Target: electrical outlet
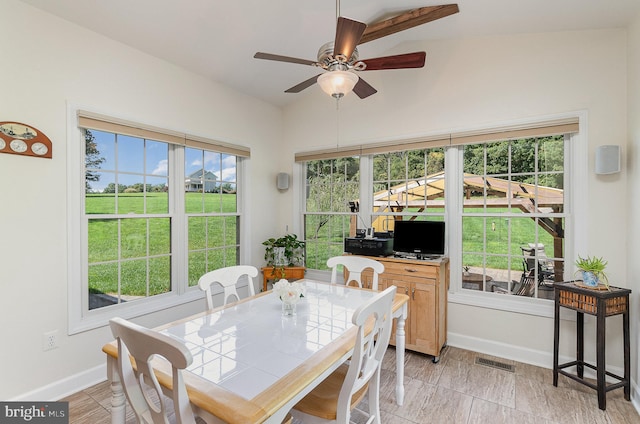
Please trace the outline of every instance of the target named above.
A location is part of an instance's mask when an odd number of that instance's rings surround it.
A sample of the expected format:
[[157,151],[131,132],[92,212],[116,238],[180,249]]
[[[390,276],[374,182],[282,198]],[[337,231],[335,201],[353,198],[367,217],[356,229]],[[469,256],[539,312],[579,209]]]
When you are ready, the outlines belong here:
[[43,351],[46,351],[58,348],[58,330],[54,330],[43,334]]

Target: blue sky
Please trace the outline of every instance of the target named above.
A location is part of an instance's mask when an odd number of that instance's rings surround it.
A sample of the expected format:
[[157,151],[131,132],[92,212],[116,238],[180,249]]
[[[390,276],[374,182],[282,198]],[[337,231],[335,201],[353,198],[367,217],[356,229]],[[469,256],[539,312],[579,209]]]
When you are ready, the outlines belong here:
[[[166,184],[169,171],[169,145],[165,143],[128,136],[119,135],[116,142],[115,134],[100,131],[92,130],[100,156],[106,160],[99,166],[103,172],[97,172],[100,176],[100,181],[89,183],[94,191],[101,191],[110,183],[115,183],[115,172],[117,166],[119,184],[129,185],[146,182],[153,185]],[[236,156],[206,151],[199,149],[185,148],[185,176],[189,175],[198,170],[202,169],[204,162],[204,169],[215,174],[217,179],[227,182],[236,182]]]

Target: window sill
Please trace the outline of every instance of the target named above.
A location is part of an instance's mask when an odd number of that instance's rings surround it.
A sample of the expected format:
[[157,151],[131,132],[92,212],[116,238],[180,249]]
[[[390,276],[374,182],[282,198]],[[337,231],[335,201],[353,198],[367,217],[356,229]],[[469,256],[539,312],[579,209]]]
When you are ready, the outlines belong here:
[[89,311],[79,321],[70,323],[69,330],[69,335],[91,330],[108,325],[108,321],[115,316],[119,316],[126,319],[129,319],[144,315],[151,314],[162,310],[196,301],[203,298],[204,292],[192,289],[181,295],[170,293],[155,296],[151,298],[128,303],[110,306]]
[[553,318],[554,314],[554,304],[553,300],[524,298],[519,296],[511,295],[501,295],[479,292],[475,292],[468,290],[461,290],[453,292],[449,292],[448,299],[450,303],[473,306],[504,311],[543,317]]

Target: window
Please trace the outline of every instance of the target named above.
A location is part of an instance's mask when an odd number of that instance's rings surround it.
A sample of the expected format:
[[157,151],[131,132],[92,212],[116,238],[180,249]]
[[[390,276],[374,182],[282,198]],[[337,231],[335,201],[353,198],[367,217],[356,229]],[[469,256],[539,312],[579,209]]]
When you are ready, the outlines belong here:
[[327,270],[326,262],[328,258],[342,254],[344,249],[344,238],[355,235],[356,217],[353,213],[359,207],[358,203],[360,186],[359,179],[360,158],[348,157],[333,159],[306,161],[306,195],[304,219],[304,236],[306,244],[305,260],[307,268]]
[[[451,299],[462,303],[524,311],[539,314],[549,314],[548,302],[538,302],[537,299],[550,299],[552,282],[565,280],[565,260],[583,241],[574,227],[582,225],[580,213],[569,213],[585,203],[580,183],[586,172],[586,144],[578,132],[580,122],[587,118],[582,114],[545,121],[531,122],[474,131],[368,145],[346,147],[340,150],[297,153],[296,160],[305,164],[307,175],[306,209],[304,213],[305,235],[309,241],[317,241],[316,250],[308,251],[307,268],[323,270],[326,257],[342,253],[343,237],[355,235],[355,227],[368,226],[368,218],[377,232],[392,231],[396,220],[446,221],[447,252],[451,267]],[[360,193],[354,188],[347,198],[334,196],[329,175],[340,160],[339,156],[348,157],[354,167],[359,157],[359,170],[351,170],[348,175],[360,175]],[[351,212],[338,213],[329,206],[317,207],[319,199],[340,199],[336,205],[356,204]],[[340,229],[314,239],[324,223],[336,218],[340,221],[333,226]],[[325,177],[314,182],[315,176],[322,173]],[[364,216],[362,211],[372,211],[371,216]],[[504,296],[506,292],[519,296]]]
[[198,149],[187,148],[185,156],[185,210],[187,214],[188,226],[188,286],[196,285],[200,276],[209,271],[220,268],[239,264],[239,224],[240,218],[237,205],[237,156]]
[[79,151],[83,151],[82,162],[75,163],[81,183],[75,185],[79,194],[70,203],[70,224],[75,228],[70,239],[71,258],[74,278],[70,299],[71,333],[102,324],[116,312],[121,316],[132,317],[195,299],[201,295],[194,287],[202,274],[215,269],[239,263],[242,249],[240,241],[241,218],[239,172],[243,157],[248,155],[248,150],[202,139],[143,127],[139,125],[78,111],[78,125],[81,134],[76,143]]
[[553,281],[563,281],[563,267],[565,230],[564,171],[565,148],[564,136],[555,136],[502,141],[460,146],[463,150],[462,183],[461,191],[464,195],[462,214],[462,260],[463,268],[462,289],[501,293],[516,293],[526,296],[551,299],[553,294]]
[[86,147],[85,156],[86,168],[85,216],[86,222],[88,266],[88,310],[157,295],[171,291],[171,216],[169,212],[169,184],[168,173],[169,144],[145,139],[99,131],[85,130]]

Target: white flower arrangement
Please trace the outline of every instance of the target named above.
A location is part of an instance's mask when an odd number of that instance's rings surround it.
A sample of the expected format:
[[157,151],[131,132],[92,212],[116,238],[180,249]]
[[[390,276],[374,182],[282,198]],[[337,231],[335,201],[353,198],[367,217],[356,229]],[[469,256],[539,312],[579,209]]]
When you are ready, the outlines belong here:
[[281,279],[273,285],[273,291],[284,303],[293,304],[297,303],[300,298],[304,297],[304,289],[303,285],[297,282],[290,282],[285,279]]

